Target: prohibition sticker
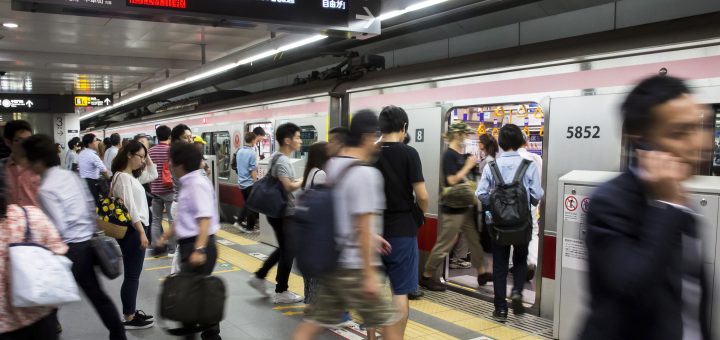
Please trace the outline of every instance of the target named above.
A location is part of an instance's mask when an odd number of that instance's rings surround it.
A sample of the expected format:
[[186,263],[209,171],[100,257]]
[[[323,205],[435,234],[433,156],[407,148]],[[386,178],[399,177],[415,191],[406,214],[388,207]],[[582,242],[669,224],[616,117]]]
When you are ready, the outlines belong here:
[[589,197],[585,196],[573,195],[566,195],[563,203],[564,219],[565,221],[579,223],[585,223],[585,218],[587,211],[589,203]]
[[581,208],[583,212],[583,213],[587,213],[589,210],[589,205],[590,199],[587,197],[581,201]]

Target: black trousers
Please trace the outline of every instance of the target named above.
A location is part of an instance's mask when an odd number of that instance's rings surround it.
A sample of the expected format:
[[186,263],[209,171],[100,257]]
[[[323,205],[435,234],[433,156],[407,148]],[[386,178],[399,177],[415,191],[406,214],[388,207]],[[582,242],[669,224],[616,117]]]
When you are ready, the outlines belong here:
[[[206,260],[205,264],[199,267],[192,267],[189,263],[189,259],[195,248],[194,244],[196,240],[196,237],[182,239],[178,240],[180,261],[180,268],[181,272],[195,273],[199,274],[208,275],[212,274],[217,261],[217,250],[214,235],[210,235],[206,247]],[[219,324],[215,325],[212,325],[201,333],[201,338],[204,340],[220,340],[220,329]],[[186,340],[192,340],[196,339],[196,335],[190,335],[185,337]],[[191,327],[195,325],[184,325],[184,327]]]
[[123,282],[121,288],[121,298],[123,313],[125,315],[133,315],[136,311],[136,303],[139,286],[139,279],[143,269],[145,253],[140,244],[140,235],[136,229],[129,227],[125,237],[118,241],[123,257]]
[[56,312],[53,312],[43,318],[30,325],[11,332],[0,334],[0,340],[55,340],[60,339],[57,330],[57,321]]
[[[494,303],[496,309],[507,309],[507,277],[509,269],[510,251],[510,246],[504,246],[493,244],[493,277]],[[526,281],[527,269],[528,243],[518,245],[513,245],[513,283],[514,281],[513,293],[518,293],[522,295],[523,288]]]
[[277,264],[278,266],[276,277],[276,293],[281,293],[288,290],[288,282],[294,258],[293,254],[290,251],[288,241],[285,236],[284,227],[284,218],[275,218],[267,217],[267,218],[275,233],[278,244],[278,248],[271,254],[260,269],[255,273],[257,278],[265,279],[269,271]]
[[66,256],[73,262],[72,271],[76,281],[87,297],[100,317],[103,323],[110,333],[109,340],[126,340],[125,330],[118,311],[110,298],[103,290],[95,270],[96,260],[96,256],[88,241],[68,244],[69,248]]
[[[256,225],[260,215],[256,212],[249,209],[244,205],[238,218],[238,222],[246,220],[246,229],[253,229]],[[245,203],[252,192],[252,185],[246,188],[241,190]]]

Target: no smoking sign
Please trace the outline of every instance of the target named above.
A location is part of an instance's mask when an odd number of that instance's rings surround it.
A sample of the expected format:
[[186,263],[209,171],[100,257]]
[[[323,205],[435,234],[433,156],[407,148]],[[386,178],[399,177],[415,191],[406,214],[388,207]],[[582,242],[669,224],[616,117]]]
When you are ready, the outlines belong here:
[[576,195],[565,195],[563,203],[564,220],[569,222],[584,223],[585,221],[585,216],[588,210],[589,202],[590,201],[589,197]]

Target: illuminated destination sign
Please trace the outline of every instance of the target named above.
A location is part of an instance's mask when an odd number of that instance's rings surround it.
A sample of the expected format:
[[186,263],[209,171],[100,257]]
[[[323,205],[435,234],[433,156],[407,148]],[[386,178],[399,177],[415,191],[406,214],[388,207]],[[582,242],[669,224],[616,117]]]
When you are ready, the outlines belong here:
[[77,107],[103,107],[112,105],[112,96],[74,96],[74,105]]
[[12,9],[18,11],[38,12],[59,14],[119,18],[152,21],[228,27],[238,27],[262,30],[281,30],[300,33],[324,32],[331,35],[348,36],[343,32],[379,34],[380,23],[374,20],[381,10],[381,0],[364,0],[360,1],[338,0],[12,0]]

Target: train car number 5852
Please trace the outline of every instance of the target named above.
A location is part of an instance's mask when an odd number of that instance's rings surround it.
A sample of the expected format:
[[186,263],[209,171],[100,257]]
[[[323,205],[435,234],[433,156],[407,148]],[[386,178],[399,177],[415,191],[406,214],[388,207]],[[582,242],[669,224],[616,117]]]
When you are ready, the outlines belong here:
[[566,138],[569,139],[596,139],[600,138],[600,126],[568,126],[566,133],[567,133]]

